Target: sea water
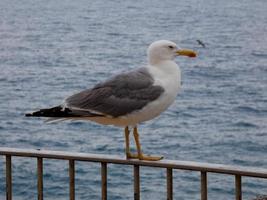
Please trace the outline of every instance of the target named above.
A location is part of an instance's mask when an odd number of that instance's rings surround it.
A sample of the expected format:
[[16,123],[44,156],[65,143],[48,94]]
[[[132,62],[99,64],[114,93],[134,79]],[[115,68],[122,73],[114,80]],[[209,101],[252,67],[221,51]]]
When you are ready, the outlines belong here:
[[[41,119],[24,117],[25,113],[36,109],[59,105],[66,96],[90,87],[114,74],[141,66],[146,63],[146,48],[151,42],[161,39],[172,40],[184,48],[190,48],[198,51],[198,57],[194,59],[180,57],[176,59],[182,70],[182,89],[174,104],[159,117],[139,126],[141,141],[144,152],[148,154],[164,155],[167,159],[194,161],[267,168],[267,4],[267,0],[233,0],[215,1],[211,0],[163,1],[137,1],[121,0],[109,1],[11,0],[0,0],[0,147],[9,147],[39,149],[119,155],[124,156],[124,144],[123,129],[110,126],[103,126],[88,122],[67,122],[48,124]],[[32,158],[13,158],[13,187],[14,199],[22,200],[37,199],[36,182],[36,160]],[[44,159],[44,199],[68,199],[68,162]],[[76,169],[76,199],[100,199],[101,189],[100,164],[77,162]],[[108,199],[117,200],[133,199],[133,187],[132,168],[128,166],[108,165]],[[141,170],[141,199],[166,199],[165,169],[143,168]],[[200,199],[199,190],[199,173],[174,170],[174,200]],[[208,174],[208,198],[219,200],[234,199],[234,176]],[[253,199],[257,194],[267,194],[267,181],[253,178],[243,178],[244,199]],[[5,184],[4,157],[0,157],[0,199],[5,199]],[[196,40],[202,41],[206,47],[201,46]]]

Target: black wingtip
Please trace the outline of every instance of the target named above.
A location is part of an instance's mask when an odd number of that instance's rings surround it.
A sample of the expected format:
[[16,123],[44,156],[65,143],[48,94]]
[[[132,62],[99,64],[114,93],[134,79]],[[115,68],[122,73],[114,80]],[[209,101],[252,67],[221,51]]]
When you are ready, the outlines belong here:
[[72,113],[70,109],[66,108],[67,109],[63,109],[61,106],[57,106],[55,107],[43,109],[41,109],[37,111],[31,113],[27,113],[26,112],[25,117],[68,117],[77,116]]
[[29,117],[33,116],[32,113],[27,113],[26,112],[25,117]]

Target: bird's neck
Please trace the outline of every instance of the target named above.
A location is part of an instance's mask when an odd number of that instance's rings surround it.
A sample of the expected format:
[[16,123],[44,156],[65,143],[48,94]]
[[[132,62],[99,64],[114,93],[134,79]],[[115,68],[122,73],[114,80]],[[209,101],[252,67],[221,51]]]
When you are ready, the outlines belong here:
[[154,76],[155,77],[160,77],[161,80],[165,79],[169,81],[175,81],[172,83],[180,84],[181,78],[181,74],[179,66],[173,61],[169,60],[167,61],[160,61],[162,62],[155,64],[157,65],[151,65],[151,64],[148,66],[149,70]]
[[153,68],[157,68],[157,69],[166,73],[177,73],[177,71],[180,71],[179,66],[172,60],[161,60],[161,61],[154,63],[155,64],[149,63],[149,66]]
[[173,61],[166,61],[159,63],[156,65],[149,65],[148,68],[149,71],[153,76],[155,83],[153,84],[158,85],[159,85],[169,90],[169,93],[171,93],[175,96],[176,96],[181,86],[181,74],[179,66]]
[[149,64],[152,65],[160,65],[161,63],[168,62],[172,62],[170,61],[174,62],[171,60],[167,60],[153,56],[149,56],[148,61]]

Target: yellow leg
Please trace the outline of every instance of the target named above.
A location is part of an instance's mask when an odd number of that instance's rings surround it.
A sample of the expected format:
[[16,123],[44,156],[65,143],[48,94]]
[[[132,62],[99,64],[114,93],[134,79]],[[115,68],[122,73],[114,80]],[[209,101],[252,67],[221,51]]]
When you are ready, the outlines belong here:
[[163,159],[163,157],[161,156],[152,156],[144,155],[141,150],[141,144],[140,146],[139,136],[137,128],[138,127],[134,127],[134,129],[133,133],[136,145],[137,151],[137,155],[139,160],[155,161],[157,161]]
[[132,154],[130,151],[130,144],[129,140],[130,142],[129,138],[130,132],[128,126],[126,126],[125,129],[125,146],[126,144],[125,148],[126,158],[128,159],[133,158],[137,158],[139,157],[135,154]]

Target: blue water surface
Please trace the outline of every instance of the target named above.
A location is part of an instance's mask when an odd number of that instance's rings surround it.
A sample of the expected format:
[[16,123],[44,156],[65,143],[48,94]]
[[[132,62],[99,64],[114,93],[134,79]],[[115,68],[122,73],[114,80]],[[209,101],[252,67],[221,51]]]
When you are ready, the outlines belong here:
[[[267,7],[267,0],[233,0],[215,1],[211,0],[163,1],[139,1],[119,0],[111,1],[9,0],[0,0],[0,147],[9,147],[42,149],[105,154],[114,154],[124,156],[124,146],[123,129],[109,126],[103,126],[86,122],[68,122],[49,124],[40,119],[25,118],[23,113],[60,104],[65,97],[83,89],[90,87],[116,73],[134,68],[146,63],[146,48],[151,42],[161,39],[168,39],[177,42],[181,47],[195,49],[199,55],[196,59],[176,58],[182,70],[183,88],[174,104],[158,118],[143,124],[139,128],[143,149],[146,153],[163,155],[169,159],[175,159],[267,168]],[[37,199],[36,188],[36,160],[31,158],[13,158],[13,191],[15,200]],[[68,161],[44,160],[44,199],[68,199]],[[76,166],[76,195],[79,200],[100,199],[101,187],[100,164],[78,162]],[[132,168],[126,166],[110,165],[108,169],[108,199],[117,200],[133,199],[133,187]],[[166,199],[165,169],[141,168],[141,199]],[[199,173],[176,170],[174,174],[174,198],[179,200],[200,199],[199,190]],[[209,176],[209,198],[219,200],[234,199],[234,176],[213,175]],[[253,178],[243,178],[244,199],[251,199],[258,195],[267,193],[267,181]],[[5,199],[5,186],[4,157],[0,157],[0,199]],[[202,40],[206,45],[206,49],[199,45],[196,40]]]

